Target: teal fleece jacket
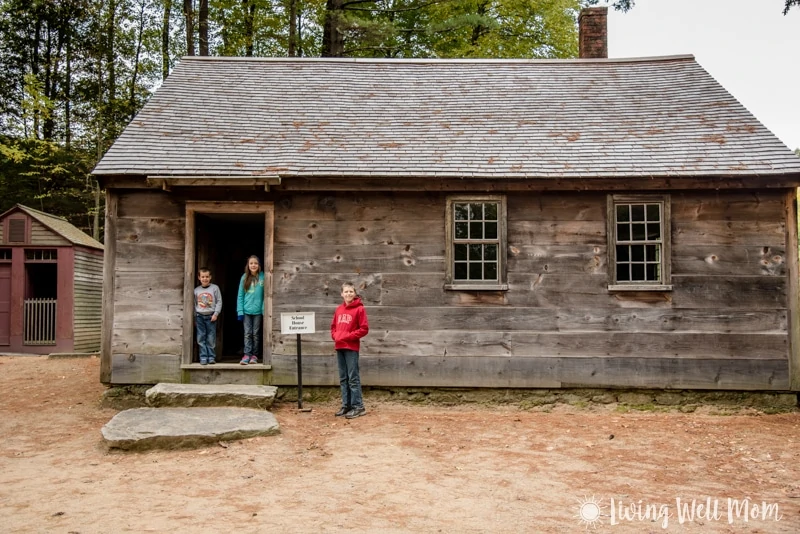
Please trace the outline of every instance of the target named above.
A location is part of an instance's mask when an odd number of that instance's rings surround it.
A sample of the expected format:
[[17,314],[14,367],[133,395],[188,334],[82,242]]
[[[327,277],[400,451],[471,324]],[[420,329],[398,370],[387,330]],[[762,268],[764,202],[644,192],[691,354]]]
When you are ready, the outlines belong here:
[[242,275],[239,286],[237,301],[237,315],[263,315],[264,311],[264,273],[260,272],[258,281],[252,285],[246,292],[244,288],[244,283],[246,275]]

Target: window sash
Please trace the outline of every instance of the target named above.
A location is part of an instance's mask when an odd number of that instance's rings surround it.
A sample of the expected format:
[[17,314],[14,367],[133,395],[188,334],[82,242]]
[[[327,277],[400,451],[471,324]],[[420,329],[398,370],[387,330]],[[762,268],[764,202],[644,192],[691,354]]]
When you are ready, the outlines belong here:
[[506,289],[505,284],[505,243],[506,221],[505,196],[465,196],[451,197],[447,199],[447,242],[446,289]]
[[669,195],[642,195],[638,196],[618,195],[608,195],[608,223],[609,289],[649,289],[670,290],[670,233],[669,226],[670,202]]

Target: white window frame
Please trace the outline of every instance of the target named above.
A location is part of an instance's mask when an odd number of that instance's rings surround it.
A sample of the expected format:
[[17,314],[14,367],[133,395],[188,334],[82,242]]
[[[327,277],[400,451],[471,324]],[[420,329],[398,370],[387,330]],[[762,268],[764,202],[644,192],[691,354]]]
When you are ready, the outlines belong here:
[[[607,226],[608,260],[608,274],[609,280],[608,287],[609,291],[672,291],[671,280],[671,206],[670,195],[666,194],[655,195],[643,194],[639,195],[611,194],[607,196]],[[655,243],[661,245],[660,256],[660,262],[661,280],[652,282],[642,280],[634,281],[617,281],[617,213],[616,206],[622,204],[660,204],[660,230],[661,240]],[[631,239],[623,242],[623,244],[650,244],[648,240],[635,240]]]
[[[507,277],[507,218],[506,197],[502,195],[458,195],[448,197],[446,203],[446,247],[445,251],[446,263],[446,269],[445,290],[468,290],[501,291],[508,290]],[[480,281],[476,280],[455,280],[455,245],[464,243],[485,244],[497,243],[497,280]],[[494,203],[498,205],[497,216],[497,239],[455,239],[455,205],[465,203]]]

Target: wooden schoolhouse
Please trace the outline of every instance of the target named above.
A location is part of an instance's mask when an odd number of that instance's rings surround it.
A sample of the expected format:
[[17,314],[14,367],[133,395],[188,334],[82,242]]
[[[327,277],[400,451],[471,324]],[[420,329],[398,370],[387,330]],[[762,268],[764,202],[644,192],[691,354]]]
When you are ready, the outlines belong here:
[[103,245],[64,219],[20,204],[16,205],[0,215],[0,352],[34,354],[99,352],[101,340]]
[[[344,281],[354,282],[370,317],[370,333],[362,342],[361,374],[364,386],[536,388],[611,387],[784,391],[800,391],[796,186],[800,185],[800,160],[690,56],[607,59],[603,8],[585,12],[581,30],[582,58],[570,60],[417,60],[184,57],[94,169],[107,193],[102,382],[118,384],[146,384],[158,382],[295,384],[296,335],[281,335],[280,313],[315,312],[317,333],[302,336],[304,385],[338,384],[329,324]],[[235,311],[238,282],[250,253],[261,256],[267,273],[262,363],[238,366],[242,340]],[[224,297],[215,368],[201,367],[195,357],[192,292],[200,265],[210,267]]]

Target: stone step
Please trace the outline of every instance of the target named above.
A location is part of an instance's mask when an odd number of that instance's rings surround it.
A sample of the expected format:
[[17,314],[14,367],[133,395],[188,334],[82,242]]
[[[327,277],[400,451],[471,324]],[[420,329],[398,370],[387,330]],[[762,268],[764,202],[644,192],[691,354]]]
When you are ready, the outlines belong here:
[[224,406],[269,409],[273,403],[278,390],[275,386],[229,384],[190,384],[160,383],[146,391],[145,395],[147,404],[153,407],[199,407]]
[[267,411],[247,408],[223,407],[208,407],[204,408],[139,408],[123,411],[114,416],[101,430],[103,436],[109,448],[128,450],[170,449],[199,447],[222,441],[228,441],[260,436],[274,435],[280,432],[279,425],[273,414]]

